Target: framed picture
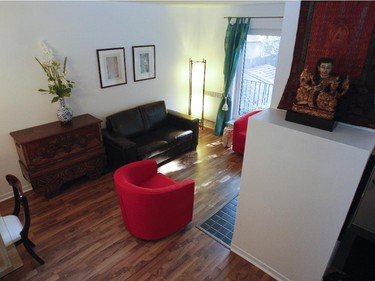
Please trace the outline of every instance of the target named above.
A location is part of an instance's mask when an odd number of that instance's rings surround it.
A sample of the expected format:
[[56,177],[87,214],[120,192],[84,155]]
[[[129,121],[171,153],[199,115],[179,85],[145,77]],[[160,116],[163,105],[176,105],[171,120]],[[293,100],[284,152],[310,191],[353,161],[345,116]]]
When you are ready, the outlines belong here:
[[104,88],[123,84],[127,84],[125,61],[125,48],[110,48],[108,49],[97,49],[97,56],[99,69],[99,73],[101,88]]
[[135,82],[150,79],[154,79],[156,70],[155,61],[155,45],[147,45],[143,46],[132,46],[133,60],[133,64],[134,80]]

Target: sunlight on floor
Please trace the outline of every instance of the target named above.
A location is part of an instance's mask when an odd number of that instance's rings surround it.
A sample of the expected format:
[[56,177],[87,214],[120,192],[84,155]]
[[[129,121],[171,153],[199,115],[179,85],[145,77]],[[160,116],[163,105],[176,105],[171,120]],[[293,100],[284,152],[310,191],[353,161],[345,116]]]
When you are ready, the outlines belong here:
[[186,165],[182,164],[177,160],[170,162],[158,168],[159,172],[165,174],[178,171],[183,169],[186,168]]
[[224,178],[219,179],[219,182],[222,183],[223,183],[229,180],[230,178],[231,177],[227,175],[227,176],[222,177]]
[[[159,167],[159,172],[165,174],[174,172],[179,171],[183,169],[187,168],[187,164],[182,163],[178,160],[173,160],[175,161],[172,161]],[[189,165],[193,165],[198,164],[206,160],[207,159],[213,159],[219,157],[217,154],[213,154],[208,156],[207,157],[207,158],[203,160],[198,160],[194,162],[189,164]],[[216,141],[209,144],[207,144],[207,146],[212,147],[219,146],[217,145],[222,145],[222,142],[220,141]]]
[[205,145],[209,147],[214,147],[219,145],[223,145],[223,142],[221,141],[215,141],[215,142]]
[[201,184],[202,187],[205,187],[211,184],[212,183],[214,182],[212,181],[208,181]]
[[211,154],[213,155],[210,155],[206,158],[210,159],[213,159],[218,157],[218,155],[216,154]]

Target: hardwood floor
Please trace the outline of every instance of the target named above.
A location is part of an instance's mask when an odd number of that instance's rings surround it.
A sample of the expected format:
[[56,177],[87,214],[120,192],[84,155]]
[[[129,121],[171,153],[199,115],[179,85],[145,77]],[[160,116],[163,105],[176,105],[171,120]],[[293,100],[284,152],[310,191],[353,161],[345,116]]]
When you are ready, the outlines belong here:
[[[32,216],[30,237],[36,245],[35,250],[46,262],[42,267],[30,257],[22,245],[16,246],[24,263],[23,267],[3,278],[3,280],[137,280],[241,280],[268,281],[275,280],[195,227],[198,224],[235,196],[239,190],[242,160],[241,156],[222,146],[219,137],[214,136],[212,130],[206,128],[201,132],[198,148],[159,168],[159,171],[178,181],[187,178],[193,178],[196,183],[196,189],[193,221],[178,233],[158,241],[143,241],[134,237],[124,228],[112,178],[113,171],[109,171],[97,180],[80,179],[66,185],[61,194],[49,200],[32,192],[27,193]],[[0,202],[0,213],[5,214],[11,213],[14,199]]]

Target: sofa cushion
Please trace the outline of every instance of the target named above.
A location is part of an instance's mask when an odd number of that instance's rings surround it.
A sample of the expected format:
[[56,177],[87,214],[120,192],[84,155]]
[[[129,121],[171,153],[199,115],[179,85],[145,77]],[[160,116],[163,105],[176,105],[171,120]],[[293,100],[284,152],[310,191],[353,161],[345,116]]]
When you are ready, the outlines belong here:
[[147,131],[152,130],[153,130],[166,126],[167,122],[167,112],[166,107],[164,101],[158,101],[156,102],[155,102],[139,106],[140,112],[141,112],[144,119],[145,128]]
[[141,113],[138,108],[132,108],[134,109],[125,110],[107,117],[107,126],[115,133],[120,135],[124,137],[133,137],[145,132],[145,129]]
[[133,141],[137,144],[137,149],[136,147],[138,158],[139,159],[143,159],[150,158],[154,156],[164,152],[168,150],[168,144],[166,141],[159,139],[147,134],[143,135],[140,135],[130,139]]
[[193,134],[191,130],[182,130],[168,127],[164,127],[153,131],[149,134],[156,138],[161,139],[167,142],[171,145],[177,145],[175,144],[191,141],[192,139]]

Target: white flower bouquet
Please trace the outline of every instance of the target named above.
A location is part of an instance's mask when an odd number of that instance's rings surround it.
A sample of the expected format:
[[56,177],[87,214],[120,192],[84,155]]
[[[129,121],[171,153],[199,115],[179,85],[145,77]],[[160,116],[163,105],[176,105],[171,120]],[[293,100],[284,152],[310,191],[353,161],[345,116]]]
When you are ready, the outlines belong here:
[[42,63],[39,59],[35,57],[36,61],[40,64],[47,76],[48,82],[48,89],[39,89],[38,91],[43,93],[47,93],[55,95],[51,101],[51,103],[56,102],[61,98],[70,97],[74,82],[66,78],[66,69],[67,57],[65,57],[63,67],[61,71],[61,66],[54,56],[51,50],[46,46],[45,42],[42,41],[41,44],[42,51],[45,57],[45,61]]

